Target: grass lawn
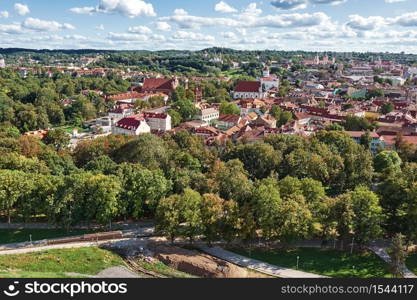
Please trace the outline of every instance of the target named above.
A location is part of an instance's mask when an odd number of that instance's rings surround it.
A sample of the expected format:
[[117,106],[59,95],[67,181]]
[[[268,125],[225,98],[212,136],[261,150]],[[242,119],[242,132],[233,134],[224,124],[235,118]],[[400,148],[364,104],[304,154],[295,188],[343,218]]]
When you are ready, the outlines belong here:
[[30,240],[30,235],[32,235],[32,241],[55,238],[80,235],[91,232],[87,230],[75,230],[68,232],[66,230],[58,229],[17,229],[19,230],[13,229],[0,229],[0,244],[6,244],[13,243],[26,242]]
[[391,277],[387,270],[387,265],[378,257],[374,254],[369,252],[363,253],[353,253],[353,256],[349,253],[335,250],[325,250],[313,248],[303,248],[284,250],[254,250],[249,253],[247,249],[238,249],[234,248],[229,250],[236,253],[275,265],[293,269],[297,269],[297,256],[300,256],[299,265],[299,269],[303,271],[331,277],[346,278],[372,278]]
[[16,255],[8,255],[0,256],[0,277],[34,277],[72,277],[64,275],[66,273],[74,273],[88,275],[94,275],[107,268],[116,266],[125,265],[124,261],[118,256],[111,252],[94,247],[86,248],[59,249]]
[[143,261],[137,261],[136,263],[141,267],[149,271],[150,271],[166,276],[170,278],[197,278],[197,277],[177,270],[170,267],[161,262],[150,263]]
[[406,265],[413,273],[417,275],[417,252],[411,254],[407,257],[406,264]]
[[60,126],[62,127],[58,127],[55,129],[60,129],[64,130],[67,134],[68,133],[72,134],[74,129],[77,129],[79,133],[86,132],[88,132],[88,129],[83,128],[75,126]]

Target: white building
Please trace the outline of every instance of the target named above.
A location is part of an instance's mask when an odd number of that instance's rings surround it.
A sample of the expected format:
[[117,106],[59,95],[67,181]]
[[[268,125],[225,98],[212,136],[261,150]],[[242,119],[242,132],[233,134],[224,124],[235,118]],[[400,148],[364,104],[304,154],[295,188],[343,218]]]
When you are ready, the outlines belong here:
[[124,118],[117,122],[112,128],[112,133],[115,134],[135,136],[146,133],[150,133],[151,132],[151,128],[147,123],[143,117],[143,115],[134,115],[136,116],[132,116],[125,118]]
[[233,93],[233,97],[234,99],[255,98],[262,99],[266,97],[267,93],[263,90],[262,85],[260,81],[240,81],[237,85]]
[[130,116],[134,115],[135,112],[133,108],[127,108],[119,107],[111,111],[109,111],[108,116],[112,118],[117,121]]
[[263,76],[260,78],[257,79],[261,82],[261,85],[264,91],[269,91],[273,89],[276,89],[277,92],[279,88],[279,82],[280,84],[279,78],[275,75],[271,75],[270,72],[269,68],[265,68],[263,71]]
[[210,123],[214,120],[216,120],[219,118],[220,114],[218,109],[214,108],[207,108],[205,109],[201,109],[197,115],[196,114],[196,119],[199,120],[206,121],[204,122]]
[[5,68],[6,66],[5,60],[1,58],[0,61],[0,68]]
[[161,132],[170,131],[172,128],[172,119],[170,115],[162,113],[149,113],[149,112],[144,114],[144,117],[147,123],[152,131],[163,131]]

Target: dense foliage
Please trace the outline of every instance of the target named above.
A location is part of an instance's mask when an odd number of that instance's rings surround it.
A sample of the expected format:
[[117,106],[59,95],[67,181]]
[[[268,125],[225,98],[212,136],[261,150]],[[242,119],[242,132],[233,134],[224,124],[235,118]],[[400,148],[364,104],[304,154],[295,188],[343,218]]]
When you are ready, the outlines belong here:
[[[385,151],[374,156],[341,131],[322,131],[310,139],[284,135],[271,135],[262,143],[217,145],[207,149],[202,139],[185,131],[163,136],[143,135],[138,137],[112,136],[81,142],[71,154],[61,143],[51,142],[47,145],[32,137],[22,136],[10,126],[1,126],[0,142],[3,154],[0,158],[0,206],[6,221],[29,221],[42,215],[50,222],[66,228],[82,222],[107,224],[112,221],[129,218],[156,218],[159,230],[172,239],[182,236],[191,240],[203,233],[209,242],[222,238],[226,240],[251,240],[258,236],[271,240],[289,241],[312,237],[349,239],[353,236],[360,243],[401,232],[406,235],[407,240],[416,240],[417,163],[403,162],[396,152]],[[59,134],[53,133],[49,140],[60,141]]]

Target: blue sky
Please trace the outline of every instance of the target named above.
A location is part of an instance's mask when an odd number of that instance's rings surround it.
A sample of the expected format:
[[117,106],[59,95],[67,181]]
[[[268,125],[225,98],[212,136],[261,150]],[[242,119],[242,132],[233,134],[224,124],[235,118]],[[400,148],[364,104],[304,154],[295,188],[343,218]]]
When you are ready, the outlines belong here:
[[0,0],[0,47],[48,48],[53,49],[72,48],[127,49],[131,50],[140,49],[152,50],[169,49],[199,49],[215,46],[231,47],[237,49],[262,49],[328,51],[380,51],[417,53],[417,0],[222,0],[176,0],[68,0],[64,1],[36,0]]

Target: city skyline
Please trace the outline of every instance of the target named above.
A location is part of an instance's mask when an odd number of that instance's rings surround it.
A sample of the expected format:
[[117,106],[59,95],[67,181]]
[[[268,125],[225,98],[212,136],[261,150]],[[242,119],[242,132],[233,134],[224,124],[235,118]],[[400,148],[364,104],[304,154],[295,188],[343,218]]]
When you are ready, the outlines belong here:
[[3,0],[0,9],[0,42],[3,48],[16,47],[36,49],[87,49],[138,50],[198,50],[211,47],[225,47],[240,50],[301,50],[317,52],[333,51],[344,52],[396,52],[417,53],[417,10],[411,0],[294,0],[243,1],[231,0],[226,1],[212,0],[197,3],[187,0],[175,1],[145,0],[109,0],[69,1],[52,3],[42,0],[13,1]]

